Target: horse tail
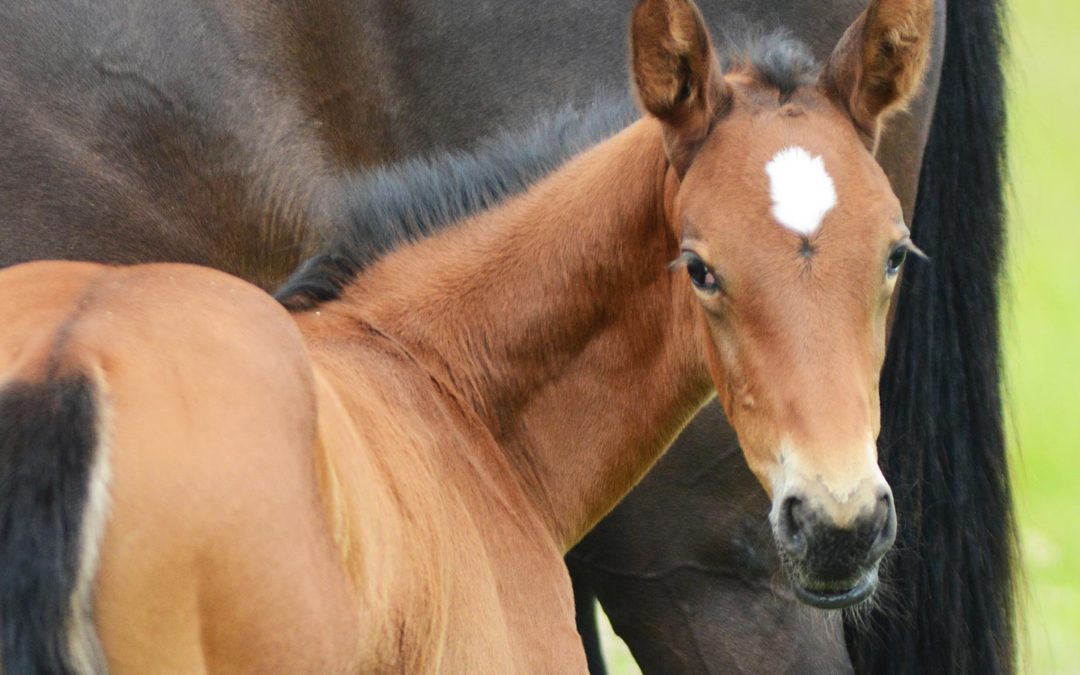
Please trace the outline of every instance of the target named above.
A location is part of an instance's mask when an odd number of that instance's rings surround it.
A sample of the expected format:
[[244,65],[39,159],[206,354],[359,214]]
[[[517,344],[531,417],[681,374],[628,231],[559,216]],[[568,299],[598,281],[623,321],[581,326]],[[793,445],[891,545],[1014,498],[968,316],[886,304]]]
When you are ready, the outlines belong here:
[[102,435],[99,387],[86,375],[72,374],[31,382],[15,380],[0,384],[0,660],[0,672],[11,674],[36,673],[64,674],[105,672],[99,641],[91,621],[93,577],[96,571],[98,545],[104,529],[108,467]]
[[883,421],[880,446],[883,471],[894,489],[900,522],[896,551],[886,578],[894,592],[864,620],[853,620],[848,627],[849,647],[858,673],[1006,673],[1014,671],[1014,566],[1016,546],[1000,391],[999,292],[1005,241],[1005,211],[1003,201],[1005,141],[1002,10],[1001,0],[947,0],[945,56],[939,94],[922,168],[913,228],[913,239],[930,255],[931,264],[913,264],[905,271],[881,386]]

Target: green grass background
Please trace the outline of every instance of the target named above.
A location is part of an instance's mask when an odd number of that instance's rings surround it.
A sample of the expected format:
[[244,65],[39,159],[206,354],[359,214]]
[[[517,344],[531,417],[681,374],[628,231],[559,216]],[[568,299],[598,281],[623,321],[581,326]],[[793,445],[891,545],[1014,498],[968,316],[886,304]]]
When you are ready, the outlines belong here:
[[[1010,253],[1003,319],[1007,381],[1007,414],[1024,571],[1021,580],[1020,646],[1022,671],[1034,675],[1080,673],[1080,0],[1011,0],[1006,22],[1011,48],[1009,72],[1010,210]],[[605,625],[602,632],[611,673],[621,675],[639,672],[624,646]]]
[[1010,66],[1010,166],[1012,179],[1008,305],[1002,321],[1006,338],[1007,400],[1015,490],[1025,571],[1022,581],[1021,650],[1026,673],[1080,673],[1080,381],[1080,275],[1073,260],[1080,247],[1080,3],[1075,0],[1012,0],[1008,22],[1012,55]]

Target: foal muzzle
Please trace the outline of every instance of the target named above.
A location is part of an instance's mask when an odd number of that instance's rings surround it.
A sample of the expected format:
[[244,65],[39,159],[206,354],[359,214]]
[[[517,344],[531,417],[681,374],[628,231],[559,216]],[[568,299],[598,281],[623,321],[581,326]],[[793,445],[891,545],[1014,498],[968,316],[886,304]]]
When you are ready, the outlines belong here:
[[878,586],[878,563],[894,542],[896,533],[896,517],[891,492],[886,488],[870,508],[865,509],[843,526],[837,525],[824,509],[797,495],[790,495],[784,498],[774,525],[774,532],[780,554],[796,595],[801,601],[816,607],[834,609],[855,605],[869,598]]

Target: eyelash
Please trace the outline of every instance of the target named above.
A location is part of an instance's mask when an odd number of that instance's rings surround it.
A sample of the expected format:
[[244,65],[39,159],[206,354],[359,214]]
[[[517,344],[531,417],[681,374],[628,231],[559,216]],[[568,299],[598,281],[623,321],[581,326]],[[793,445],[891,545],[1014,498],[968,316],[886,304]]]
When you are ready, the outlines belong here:
[[672,263],[672,267],[681,265],[686,267],[691,283],[699,290],[706,293],[714,293],[720,290],[719,278],[711,268],[693,252],[685,251]]
[[903,243],[893,248],[886,262],[886,274],[891,277],[897,275],[906,260],[908,252],[908,248]]
[[[896,275],[903,266],[909,255],[913,255],[925,261],[930,261],[929,257],[910,240],[910,238],[905,238],[892,249],[886,262],[886,275],[892,277]],[[898,260],[895,264],[893,260]]]

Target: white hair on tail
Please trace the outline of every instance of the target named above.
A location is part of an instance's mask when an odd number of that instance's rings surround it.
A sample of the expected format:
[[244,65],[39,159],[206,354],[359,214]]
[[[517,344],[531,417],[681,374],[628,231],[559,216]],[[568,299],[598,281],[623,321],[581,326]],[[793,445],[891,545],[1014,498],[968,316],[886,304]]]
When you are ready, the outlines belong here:
[[100,560],[100,549],[106,526],[110,504],[109,489],[112,474],[110,458],[111,438],[111,407],[107,397],[107,383],[105,373],[99,364],[91,367],[95,392],[96,434],[85,507],[82,516],[77,572],[66,623],[68,659],[74,671],[80,675],[104,675],[107,671],[106,659],[93,622],[93,587]]
[[825,216],[838,203],[834,183],[825,168],[823,157],[812,157],[809,152],[799,146],[791,146],[780,151],[767,163],[765,170],[770,180],[770,193],[772,201],[772,214],[782,226],[805,237],[813,235],[819,228]]

